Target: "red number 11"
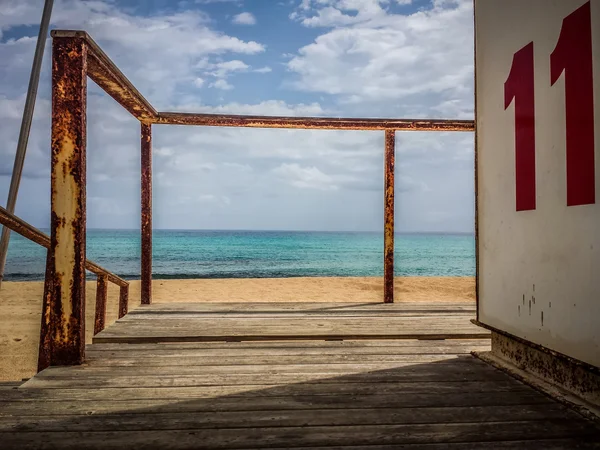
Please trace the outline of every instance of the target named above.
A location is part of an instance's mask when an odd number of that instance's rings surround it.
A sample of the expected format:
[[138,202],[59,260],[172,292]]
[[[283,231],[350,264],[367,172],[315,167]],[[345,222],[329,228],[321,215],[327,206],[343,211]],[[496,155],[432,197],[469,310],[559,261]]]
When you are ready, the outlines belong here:
[[[591,16],[590,1],[564,19],[557,44],[550,57],[551,74],[549,79],[553,86],[564,71],[565,85],[567,206],[595,204],[594,123]],[[514,54],[510,73],[505,83],[505,110],[515,100],[515,158],[516,180],[516,211],[531,210],[536,209],[535,176],[535,129],[533,41]]]

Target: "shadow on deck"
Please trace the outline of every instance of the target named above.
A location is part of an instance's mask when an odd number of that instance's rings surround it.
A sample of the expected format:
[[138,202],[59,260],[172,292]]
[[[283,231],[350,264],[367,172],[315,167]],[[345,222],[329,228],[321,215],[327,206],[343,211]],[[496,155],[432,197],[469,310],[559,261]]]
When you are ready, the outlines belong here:
[[[168,337],[164,308],[169,309],[173,336],[202,335],[203,327],[210,327],[205,336],[235,337],[243,342],[170,342],[98,343],[88,346],[86,364],[74,367],[53,367],[45,370],[19,388],[0,391],[0,437],[3,448],[236,448],[424,448],[428,449],[533,448],[539,449],[598,448],[600,431],[596,425],[544,395],[471,356],[469,352],[489,350],[489,339],[458,338],[460,330],[455,328],[453,340],[429,340],[445,322],[435,314],[446,317],[448,327],[455,327],[454,321],[469,320],[473,313],[458,308],[453,314],[449,306],[440,312],[423,304],[419,310],[405,305],[388,309],[388,318],[380,316],[385,305],[352,305],[332,310],[332,322],[327,325],[328,307],[286,305],[287,311],[272,305],[194,305],[142,307],[109,329],[145,331],[155,328],[157,337]],[[285,320],[325,325],[328,330],[347,325],[351,334],[361,330],[351,320],[391,327],[412,322],[410,336],[421,326],[425,340],[389,337],[398,330],[379,332],[388,338],[381,340],[368,339],[365,331],[360,340],[327,341],[307,338],[291,339],[301,326]],[[272,327],[290,327],[286,340],[246,342],[241,332],[257,328],[266,327],[263,336],[273,335]],[[434,332],[417,319],[424,314],[439,322]]]

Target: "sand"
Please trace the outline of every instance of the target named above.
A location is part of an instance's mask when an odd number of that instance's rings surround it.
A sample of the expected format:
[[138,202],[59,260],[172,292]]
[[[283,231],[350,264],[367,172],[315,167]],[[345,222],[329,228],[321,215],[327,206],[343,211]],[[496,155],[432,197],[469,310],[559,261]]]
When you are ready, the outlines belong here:
[[[252,301],[275,302],[372,302],[382,301],[383,290],[381,278],[367,277],[315,277],[308,278],[244,279],[155,280],[153,284],[153,302],[187,302],[191,301],[220,302]],[[36,372],[43,282],[4,282],[0,291],[0,381],[15,381],[33,376]],[[475,279],[471,277],[409,277],[397,279],[395,285],[395,301],[458,301],[475,302]],[[96,282],[88,282],[86,293],[86,342],[91,343],[93,325]],[[107,325],[117,319],[118,287],[109,283],[107,314]],[[130,310],[139,305],[140,291],[139,281],[132,281],[130,287]]]

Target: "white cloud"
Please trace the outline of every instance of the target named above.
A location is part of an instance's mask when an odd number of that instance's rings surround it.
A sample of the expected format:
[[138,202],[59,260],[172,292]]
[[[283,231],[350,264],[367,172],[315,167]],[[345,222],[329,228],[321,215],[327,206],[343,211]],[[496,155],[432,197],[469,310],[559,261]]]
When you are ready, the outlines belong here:
[[255,69],[254,72],[259,73],[263,73],[261,74],[268,73],[272,72],[272,69],[270,67],[266,66],[258,69]]
[[194,80],[194,85],[199,88],[201,88],[204,84],[204,80],[202,78],[198,77]]
[[316,38],[314,42],[301,48],[287,64],[287,68],[298,77],[292,85],[301,90],[337,96],[339,103],[360,104],[365,102],[396,103],[401,100],[405,109],[420,109],[419,116],[443,112],[453,113],[454,117],[473,116],[473,47],[472,0],[435,1],[432,8],[411,13],[407,15],[390,13],[383,8],[388,2],[381,0],[333,0],[325,2],[318,1],[303,3],[297,11],[297,19],[306,26],[335,27]]
[[230,90],[234,88],[234,86],[228,83],[225,79],[219,79],[209,85],[212,87],[223,90]]
[[295,163],[290,164],[284,163],[273,170],[273,173],[283,178],[287,182],[296,187],[306,189],[331,190],[337,190],[338,186],[334,182],[332,177],[324,173],[315,167],[303,167]]
[[239,60],[230,60],[232,61],[220,62],[213,65],[214,70],[210,71],[210,75],[221,78],[225,77],[234,72],[244,72],[248,70],[249,66],[243,62]]
[[[173,102],[173,95],[179,86],[190,86],[197,77],[195,64],[204,58],[210,61],[215,56],[233,53],[251,55],[265,51],[265,46],[255,41],[245,41],[212,29],[210,19],[206,14],[195,10],[145,16],[134,15],[111,1],[105,0],[86,1],[72,0],[55,0],[51,24],[52,28],[85,29],[133,83],[156,107],[161,108]],[[31,67],[31,58],[12,58],[16,53],[32,52],[35,45],[35,36],[14,41],[0,43],[0,55],[4,64],[0,71],[0,81],[11,72],[13,79],[27,78]],[[4,30],[17,25],[39,25],[42,6],[38,0],[8,0],[0,3],[0,29]]]
[[232,20],[232,23],[236,24],[245,25],[255,25],[256,23],[256,19],[254,15],[249,12],[243,12],[234,16]]

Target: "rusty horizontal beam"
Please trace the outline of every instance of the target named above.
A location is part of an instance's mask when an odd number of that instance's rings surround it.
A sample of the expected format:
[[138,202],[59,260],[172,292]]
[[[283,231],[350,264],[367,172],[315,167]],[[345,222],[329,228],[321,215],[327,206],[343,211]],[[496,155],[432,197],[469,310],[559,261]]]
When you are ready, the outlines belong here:
[[257,116],[167,112],[159,112],[154,122],[158,124],[207,126],[234,127],[275,128],[316,129],[343,130],[388,130],[411,131],[475,131],[474,120],[405,119],[351,118],[301,117]]
[[87,75],[124,108],[140,121],[149,123],[156,119],[157,113],[150,103],[145,99],[135,87],[96,43],[85,31],[77,30],[52,30],[50,35],[54,38],[74,38],[83,39],[87,47]]
[[[14,215],[9,213],[6,209],[0,206],[0,223],[18,234],[47,249],[50,247],[50,237],[38,229]],[[120,286],[129,286],[128,282],[113,274],[90,260],[86,260],[86,269],[99,276],[107,276],[109,281]]]

